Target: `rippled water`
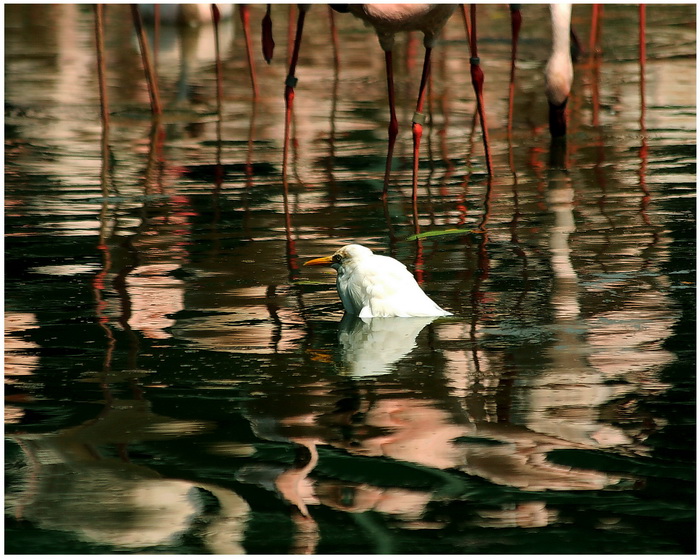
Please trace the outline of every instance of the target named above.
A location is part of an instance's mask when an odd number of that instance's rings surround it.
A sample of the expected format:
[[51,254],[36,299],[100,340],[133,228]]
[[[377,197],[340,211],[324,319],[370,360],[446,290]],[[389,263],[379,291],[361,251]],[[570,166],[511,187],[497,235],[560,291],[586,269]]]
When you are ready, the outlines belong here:
[[[397,45],[397,93],[401,128],[388,204],[381,201],[388,115],[383,57],[373,34],[350,16],[335,15],[340,47],[335,63],[326,6],[314,6],[308,15],[299,64],[288,180],[282,177],[288,7],[274,5],[275,59],[266,66],[258,52],[263,5],[250,6],[259,96],[253,99],[238,13],[222,25],[224,92],[221,127],[217,117],[213,28],[161,27],[157,57],[165,125],[152,128],[147,91],[127,6],[109,6],[105,24],[110,121],[108,158],[103,157],[91,6],[5,6],[5,299],[6,553],[692,553],[695,549],[695,269],[696,115],[695,6],[647,6],[646,60],[640,66],[637,6],[604,6],[599,57],[590,55],[591,6],[574,7],[574,25],[585,50],[577,64],[565,156],[550,150],[541,77],[549,46],[546,6],[524,6],[512,127],[508,134],[510,26],[507,6],[479,6],[479,37],[495,177],[487,179],[459,12],[449,22],[434,61],[417,205],[411,204],[411,125],[422,55],[420,36]],[[359,242],[407,263],[431,297],[455,316],[441,319],[355,319],[343,316],[332,273],[300,265],[350,242]]]

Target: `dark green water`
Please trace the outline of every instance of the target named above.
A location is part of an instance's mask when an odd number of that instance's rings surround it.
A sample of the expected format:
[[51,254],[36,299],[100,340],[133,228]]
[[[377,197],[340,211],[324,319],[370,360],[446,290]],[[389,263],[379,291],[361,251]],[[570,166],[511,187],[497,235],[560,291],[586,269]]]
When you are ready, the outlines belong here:
[[[106,45],[111,121],[107,165],[102,156],[92,8],[88,6],[5,6],[5,405],[6,554],[226,553],[407,554],[674,554],[695,552],[696,115],[695,6],[647,6],[645,79],[641,82],[637,6],[604,6],[599,57],[584,53],[576,65],[566,156],[552,163],[541,77],[549,46],[546,6],[524,7],[511,137],[507,133],[510,27],[507,6],[479,6],[479,34],[495,174],[487,180],[459,13],[449,22],[435,57],[417,205],[411,204],[410,127],[422,56],[421,40],[397,45],[397,91],[401,128],[389,201],[380,201],[388,115],[382,54],[372,33],[351,17],[336,15],[341,49],[335,66],[325,5],[310,10],[300,59],[287,193],[282,176],[287,6],[274,6],[275,60],[267,67],[258,52],[263,5],[250,7],[260,97],[252,99],[238,15],[222,29],[224,80],[223,121],[217,129],[212,29],[162,28],[158,60],[166,125],[152,132],[145,84],[126,6],[107,10]],[[456,316],[443,319],[344,319],[332,273],[300,266],[353,241],[406,262],[433,299]],[[590,33],[591,7],[576,5],[573,23],[586,50]],[[408,240],[418,227],[423,234],[462,228],[460,233]]]

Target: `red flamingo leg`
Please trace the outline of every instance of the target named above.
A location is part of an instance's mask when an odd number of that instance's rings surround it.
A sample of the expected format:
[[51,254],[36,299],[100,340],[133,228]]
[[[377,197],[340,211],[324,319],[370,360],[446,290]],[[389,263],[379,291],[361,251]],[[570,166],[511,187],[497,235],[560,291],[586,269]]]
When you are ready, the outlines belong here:
[[477,106],[482,129],[482,137],[484,146],[486,161],[487,172],[490,177],[492,174],[492,164],[489,139],[483,97],[483,91],[484,75],[480,65],[477,48],[477,32],[476,5],[472,3],[470,13],[471,17],[472,29],[471,39],[472,45],[472,57],[470,61],[472,80],[475,90],[477,101]]
[[395,143],[398,133],[398,120],[396,114],[394,85],[392,52],[389,50],[385,52],[385,57],[387,80],[388,95],[390,110],[390,121],[388,129],[388,148],[385,172],[382,199],[386,201],[388,194],[388,188],[392,164],[393,154]]
[[507,130],[509,138],[512,134],[513,114],[515,87],[515,66],[517,55],[517,51],[519,32],[521,27],[522,17],[519,3],[510,5],[511,19],[512,42],[511,51],[511,64],[509,88],[509,98],[508,121]]
[[477,34],[476,7],[473,3],[470,7],[471,23],[471,30],[467,22],[466,10],[463,4],[462,8],[467,36],[469,42],[471,55],[470,62],[471,77],[477,103],[477,111],[479,115],[482,131],[482,136],[485,154],[487,172],[490,177],[492,174],[492,164],[486,119],[483,98],[483,89],[484,75],[482,70],[481,70],[477,47]]
[[160,100],[157,77],[152,60],[148,41],[144,30],[141,16],[137,4],[131,4],[131,10],[132,16],[138,39],[145,73],[147,81],[152,114],[158,117],[162,114],[162,106]]
[[290,62],[289,72],[285,82],[285,126],[283,156],[283,175],[286,176],[287,168],[289,141],[291,122],[291,116],[293,108],[294,92],[294,88],[297,82],[295,75],[295,71],[298,60],[301,41],[303,33],[303,29],[305,17],[308,6],[299,6],[296,33],[293,50]]
[[589,40],[589,52],[591,58],[600,56],[599,42],[600,38],[599,34],[600,32],[600,20],[602,13],[602,7],[599,3],[592,6],[592,13],[591,26]]
[[425,91],[430,71],[431,48],[426,46],[424,62],[416,109],[413,119],[412,127],[413,137],[413,167],[412,198],[414,202],[417,200],[417,188],[419,159],[419,151],[425,117],[423,113],[423,108],[425,96]]
[[239,4],[239,13],[244,34],[246,46],[247,60],[250,78],[253,89],[254,98],[258,98],[258,89],[254,62],[252,52],[252,43],[250,35],[250,19],[249,8],[247,4]]
[[640,81],[642,85],[644,85],[645,75],[646,53],[646,34],[645,30],[646,26],[646,8],[645,4],[639,4],[639,48],[640,70]]

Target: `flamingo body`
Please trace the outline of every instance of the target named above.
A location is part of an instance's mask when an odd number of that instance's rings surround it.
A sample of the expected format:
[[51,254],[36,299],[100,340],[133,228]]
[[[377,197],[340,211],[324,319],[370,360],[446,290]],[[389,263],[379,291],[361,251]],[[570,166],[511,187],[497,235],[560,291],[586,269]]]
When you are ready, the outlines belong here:
[[412,31],[420,31],[424,33],[424,46],[431,49],[435,44],[437,35],[444,26],[446,22],[454,11],[456,5],[440,4],[350,4],[349,11],[354,15],[374,27],[378,36],[381,47],[385,51],[391,51],[394,43],[394,35],[399,32]]

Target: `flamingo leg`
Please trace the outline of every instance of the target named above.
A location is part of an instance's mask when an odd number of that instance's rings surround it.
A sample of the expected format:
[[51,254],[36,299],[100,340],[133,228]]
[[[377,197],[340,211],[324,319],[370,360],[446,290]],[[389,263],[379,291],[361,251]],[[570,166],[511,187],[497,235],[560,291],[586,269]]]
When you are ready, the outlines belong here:
[[246,4],[239,4],[239,13],[244,34],[246,46],[247,60],[250,78],[253,89],[254,98],[257,98],[259,94],[258,89],[254,62],[252,52],[252,43],[250,35],[250,21],[249,6]]
[[640,70],[640,81],[642,85],[644,85],[646,56],[646,8],[645,4],[639,4],[639,48]]
[[339,40],[337,26],[335,22],[334,9],[329,5],[328,13],[329,17],[329,23],[331,35],[331,40],[333,49],[333,53],[334,67],[337,71],[339,67],[340,63],[339,54]]
[[104,129],[108,128],[109,121],[108,98],[106,82],[106,68],[104,42],[104,18],[105,6],[102,4],[97,4],[94,6],[95,18],[95,29],[97,53],[97,59],[98,81],[100,97],[101,118]]
[[476,5],[472,4],[470,7],[470,15],[471,29],[467,22],[466,8],[462,4],[462,11],[471,53],[470,62],[471,78],[477,102],[477,111],[480,119],[487,171],[488,175],[492,176],[492,164],[486,119],[483,97],[483,89],[484,75],[480,65],[480,60],[478,56],[477,41]]
[[96,4],[94,8],[95,14],[95,34],[97,53],[97,66],[102,128],[101,133],[101,167],[100,182],[104,199],[107,200],[109,193],[109,181],[111,163],[109,147],[110,121],[108,95],[106,81],[106,65],[104,39],[104,18],[105,6],[102,4]]
[[520,4],[511,4],[510,8],[511,18],[512,43],[511,46],[511,63],[509,89],[509,98],[508,121],[507,129],[509,138],[512,134],[513,116],[513,112],[515,89],[515,75],[518,40],[522,19]]
[[430,71],[430,65],[432,48],[426,46],[421,80],[415,113],[413,119],[412,125],[413,139],[413,170],[412,193],[412,198],[414,202],[417,200],[417,188],[419,160],[419,152],[425,118],[423,111],[425,96],[425,91]]
[[216,196],[220,193],[223,184],[224,174],[224,169],[221,163],[222,114],[223,98],[223,69],[221,57],[219,25],[220,21],[220,11],[216,4],[211,4],[212,16],[212,20],[214,31],[215,57],[217,104],[217,120],[216,124],[217,140],[217,147],[215,173],[214,183]]
[[388,188],[392,164],[394,148],[398,132],[398,121],[396,113],[392,51],[388,49],[385,53],[386,72],[387,78],[388,97],[390,109],[390,122],[388,128],[388,148],[384,180],[384,185],[382,199],[386,201],[388,194]]
[[600,56],[600,47],[599,43],[600,39],[600,19],[602,15],[602,7],[599,3],[592,6],[592,13],[591,26],[589,40],[589,52],[591,58]]
[[160,100],[157,77],[153,64],[147,38],[144,30],[141,16],[137,4],[131,4],[131,10],[132,16],[140,48],[145,73],[147,81],[152,114],[158,117],[162,114],[162,106]]
[[211,4],[212,14],[212,20],[214,32],[215,56],[217,103],[217,112],[219,119],[219,124],[221,121],[223,94],[223,71],[220,48],[220,37],[219,33],[220,11],[216,4]]
[[296,33],[293,50],[290,62],[289,71],[285,83],[285,126],[283,156],[283,175],[286,176],[287,168],[289,142],[291,123],[291,116],[293,108],[294,94],[294,88],[297,82],[295,75],[295,71],[298,60],[301,41],[303,33],[303,29],[305,17],[308,6],[303,6],[299,5],[298,13]]

